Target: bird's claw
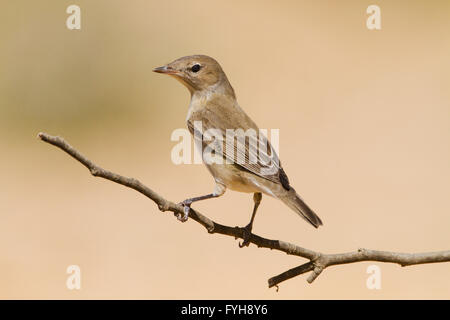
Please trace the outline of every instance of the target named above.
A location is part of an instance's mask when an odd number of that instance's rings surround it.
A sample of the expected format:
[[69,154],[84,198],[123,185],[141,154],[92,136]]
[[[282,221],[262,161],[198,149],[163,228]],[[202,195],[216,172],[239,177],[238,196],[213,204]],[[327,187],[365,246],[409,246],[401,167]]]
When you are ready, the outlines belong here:
[[178,213],[177,215],[177,219],[182,222],[186,222],[188,219],[190,210],[191,202],[184,201],[179,204],[183,206],[183,214]]
[[243,242],[239,243],[239,248],[248,247],[250,243],[250,240],[252,227],[250,224],[243,228],[242,227],[243,233]]

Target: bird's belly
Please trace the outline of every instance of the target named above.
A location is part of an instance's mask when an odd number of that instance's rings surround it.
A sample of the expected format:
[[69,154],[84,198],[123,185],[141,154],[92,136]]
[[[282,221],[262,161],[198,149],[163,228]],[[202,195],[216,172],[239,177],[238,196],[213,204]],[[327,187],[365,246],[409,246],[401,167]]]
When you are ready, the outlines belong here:
[[262,192],[271,196],[274,196],[272,192],[263,186],[262,187],[261,183],[257,180],[262,179],[250,173],[239,168],[232,164],[206,164],[208,169],[215,179],[217,183],[225,185],[228,189],[240,192],[249,193]]

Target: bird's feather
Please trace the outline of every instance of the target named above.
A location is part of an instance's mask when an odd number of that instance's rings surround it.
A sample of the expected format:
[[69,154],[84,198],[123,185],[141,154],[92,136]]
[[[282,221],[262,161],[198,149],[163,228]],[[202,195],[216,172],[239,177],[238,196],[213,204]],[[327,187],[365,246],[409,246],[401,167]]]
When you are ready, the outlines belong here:
[[[196,134],[201,134],[204,139],[208,129],[213,129],[219,134],[215,134],[213,143],[216,151],[220,151],[225,159],[261,177],[276,183],[282,184],[285,189],[290,190],[289,182],[285,173],[281,166],[277,153],[273,149],[270,143],[265,135],[260,133],[257,126],[237,103],[235,99],[222,95],[212,95],[201,107],[192,112],[187,120],[189,130],[194,135],[196,130],[195,123],[197,121],[201,122],[201,126],[202,132]],[[237,138],[232,140],[227,138],[227,130],[233,129],[236,136],[245,138],[245,140]],[[204,143],[204,147],[209,143],[203,139]],[[252,131],[246,131],[250,129],[254,130]],[[247,132],[247,135],[242,136]],[[253,132],[257,134],[250,134]]]

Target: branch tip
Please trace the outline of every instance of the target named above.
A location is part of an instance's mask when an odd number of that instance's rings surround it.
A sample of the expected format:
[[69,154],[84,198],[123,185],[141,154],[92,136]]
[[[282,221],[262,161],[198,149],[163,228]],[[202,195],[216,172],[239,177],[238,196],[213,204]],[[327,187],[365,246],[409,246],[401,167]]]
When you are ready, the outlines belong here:
[[307,279],[307,282],[310,284],[321,274],[324,268],[316,266],[312,272]]

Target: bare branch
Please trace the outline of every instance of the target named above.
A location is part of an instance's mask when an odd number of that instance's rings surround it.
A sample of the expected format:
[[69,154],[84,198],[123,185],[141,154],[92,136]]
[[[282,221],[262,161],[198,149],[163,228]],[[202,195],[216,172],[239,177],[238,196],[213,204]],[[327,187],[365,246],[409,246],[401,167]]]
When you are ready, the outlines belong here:
[[[402,266],[407,266],[420,264],[446,262],[450,262],[450,250],[445,251],[422,253],[401,253],[363,249],[353,252],[334,254],[325,254],[301,247],[284,241],[267,239],[252,233],[250,236],[250,242],[261,248],[267,248],[284,252],[289,255],[293,255],[308,259],[310,261],[299,266],[286,271],[269,279],[268,282],[269,287],[275,286],[284,281],[305,273],[312,272],[306,280],[311,283],[328,267],[336,265],[353,263],[365,261],[374,261],[398,264]],[[154,201],[158,206],[159,210],[173,212],[174,215],[183,214],[183,206],[167,200],[146,186],[136,179],[123,176],[104,169],[95,164],[66,142],[63,138],[49,135],[45,133],[39,133],[38,137],[42,140],[59,148],[87,167],[93,176],[103,178],[117,183],[133,189],[139,192]],[[244,229],[240,227],[233,227],[227,226],[217,223],[192,208],[189,215],[191,219],[201,224],[211,234],[216,233],[234,237],[236,239],[244,239]]]

